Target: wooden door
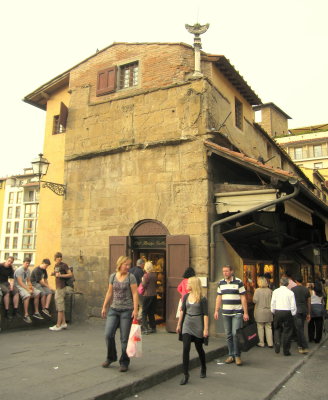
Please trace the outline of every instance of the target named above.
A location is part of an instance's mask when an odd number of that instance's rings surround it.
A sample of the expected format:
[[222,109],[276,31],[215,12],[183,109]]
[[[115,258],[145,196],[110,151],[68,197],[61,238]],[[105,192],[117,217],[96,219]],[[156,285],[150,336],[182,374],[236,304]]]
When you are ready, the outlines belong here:
[[122,256],[127,256],[128,246],[128,237],[126,236],[110,236],[109,239],[109,274],[115,272],[116,268],[116,263],[119,257]]
[[189,267],[189,250],[190,240],[188,235],[168,235],[166,238],[166,253],[167,267],[166,271],[167,273],[166,296],[166,328],[168,332],[175,332],[177,322],[176,313],[180,295],[177,291],[177,285],[181,282],[183,273],[184,273],[185,269]]

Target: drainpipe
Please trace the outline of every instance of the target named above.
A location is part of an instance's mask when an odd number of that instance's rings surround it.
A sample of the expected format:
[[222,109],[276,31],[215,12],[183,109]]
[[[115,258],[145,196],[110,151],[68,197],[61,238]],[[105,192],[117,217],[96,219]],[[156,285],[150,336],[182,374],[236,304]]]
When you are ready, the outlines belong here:
[[215,255],[214,228],[228,222],[238,219],[254,212],[259,211],[268,207],[274,205],[284,202],[297,196],[300,191],[299,182],[294,183],[294,189],[292,193],[288,195],[279,198],[265,203],[263,203],[257,206],[244,211],[214,222],[210,225],[210,282],[214,282],[215,262]]

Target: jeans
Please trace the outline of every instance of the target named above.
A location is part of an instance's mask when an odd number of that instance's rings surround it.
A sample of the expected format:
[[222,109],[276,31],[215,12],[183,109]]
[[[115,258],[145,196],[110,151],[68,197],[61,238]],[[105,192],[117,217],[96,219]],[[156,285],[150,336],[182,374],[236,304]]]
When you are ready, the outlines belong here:
[[308,349],[308,345],[304,332],[304,326],[306,318],[306,313],[297,313],[294,317],[294,322],[296,330],[298,347],[302,348],[303,349]]
[[113,362],[117,360],[117,354],[115,340],[115,334],[118,327],[120,327],[120,331],[121,349],[122,353],[119,361],[121,365],[129,366],[130,359],[126,352],[130,330],[132,322],[132,310],[121,310],[110,308],[107,317],[105,329],[105,335],[107,347],[107,361]]
[[309,337],[309,341],[315,341],[313,342],[318,343],[321,341],[323,330],[323,317],[311,317],[311,319],[309,323],[308,330]]
[[223,315],[223,323],[226,336],[229,354],[229,356],[236,357],[240,357],[240,351],[238,345],[238,341],[236,335],[236,333],[237,329],[241,328],[243,324],[243,315],[241,314],[235,314],[237,315],[229,316]]
[[290,311],[284,310],[276,310],[274,316],[274,339],[275,345],[280,346],[281,342],[281,339],[283,339],[282,343],[283,345],[283,350],[284,354],[289,353],[293,331],[293,317]]

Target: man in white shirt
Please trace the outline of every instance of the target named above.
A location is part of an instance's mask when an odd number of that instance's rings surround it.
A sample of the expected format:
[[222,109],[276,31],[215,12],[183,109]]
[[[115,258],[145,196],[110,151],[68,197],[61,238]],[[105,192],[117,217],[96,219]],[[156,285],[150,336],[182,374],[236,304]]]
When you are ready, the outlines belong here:
[[273,291],[271,302],[271,311],[274,315],[274,319],[273,323],[274,327],[274,346],[276,354],[280,352],[281,338],[282,340],[283,352],[286,357],[291,355],[290,351],[291,339],[293,332],[293,316],[295,316],[297,311],[294,293],[287,288],[289,281],[287,277],[282,277],[280,280],[280,287]]

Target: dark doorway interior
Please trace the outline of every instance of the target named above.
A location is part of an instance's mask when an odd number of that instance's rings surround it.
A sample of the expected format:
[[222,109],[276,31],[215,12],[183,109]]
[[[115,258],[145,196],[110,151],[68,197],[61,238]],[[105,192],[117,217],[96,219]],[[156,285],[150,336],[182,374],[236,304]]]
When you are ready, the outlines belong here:
[[165,322],[165,315],[166,311],[165,307],[166,303],[166,250],[146,249],[138,249],[133,251],[133,262],[135,266],[137,259],[142,258],[146,261],[151,261],[154,266],[154,270],[157,274],[157,294],[156,311],[155,316],[157,325]]

